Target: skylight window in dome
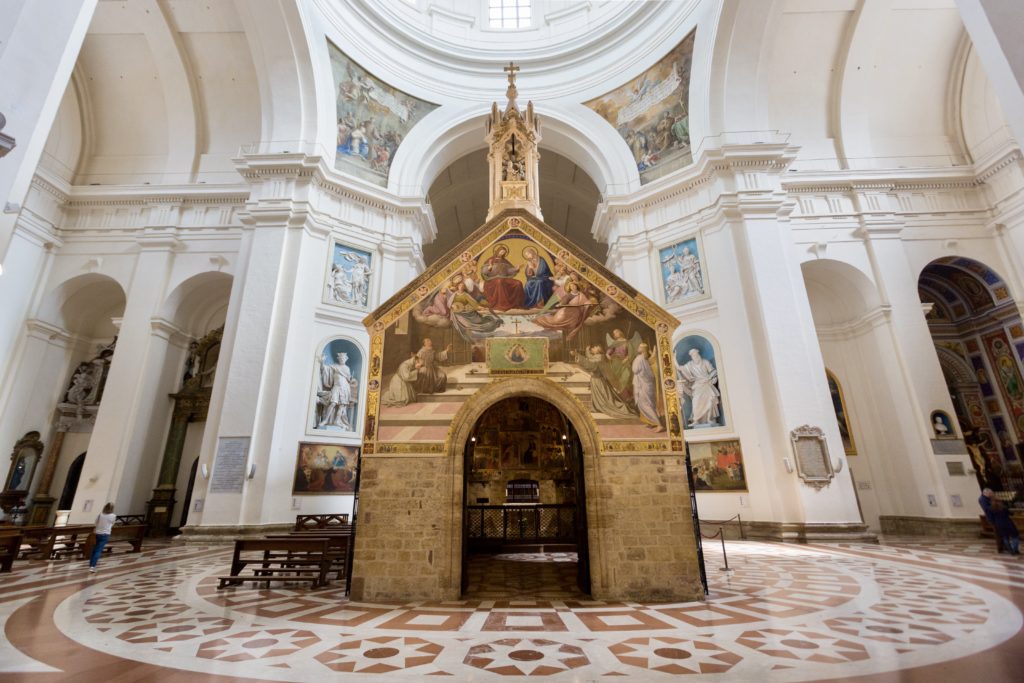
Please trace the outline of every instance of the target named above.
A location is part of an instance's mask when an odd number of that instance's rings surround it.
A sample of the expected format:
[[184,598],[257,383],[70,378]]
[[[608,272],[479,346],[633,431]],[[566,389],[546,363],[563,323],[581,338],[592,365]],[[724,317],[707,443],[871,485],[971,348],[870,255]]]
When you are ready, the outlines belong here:
[[530,27],[532,20],[532,0],[488,0],[489,6],[489,28],[509,29],[524,28]]

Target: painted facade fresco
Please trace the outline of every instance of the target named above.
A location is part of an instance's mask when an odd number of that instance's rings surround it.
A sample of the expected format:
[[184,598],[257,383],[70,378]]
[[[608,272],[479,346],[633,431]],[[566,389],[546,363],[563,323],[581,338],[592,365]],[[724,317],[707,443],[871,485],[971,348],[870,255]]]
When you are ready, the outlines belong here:
[[360,383],[363,364],[362,352],[354,342],[348,339],[339,338],[328,341],[317,355],[317,366],[315,370],[311,430],[318,431],[350,433],[357,432],[358,408],[362,393]]
[[[984,345],[997,378],[997,382],[1018,434],[1024,433],[1024,381],[1004,330],[999,330],[982,337]],[[1012,452],[1013,439],[1009,432],[1005,430],[1001,433],[997,431],[1004,451]]]
[[354,490],[359,458],[359,448],[354,446],[341,446],[333,444],[300,442],[298,449],[297,459],[292,491],[293,495],[338,494],[353,494]]
[[707,291],[702,253],[697,237],[691,237],[659,251],[660,270],[667,306],[703,298]]
[[709,340],[699,334],[682,337],[674,347],[677,383],[682,399],[682,408],[686,429],[702,429],[722,427],[726,424],[719,384],[719,376],[718,363],[713,346]]
[[418,121],[437,106],[396,89],[373,76],[352,60],[333,44],[328,45],[336,93],[337,143],[336,168],[382,186],[387,186],[388,173],[394,156],[403,139]]
[[691,443],[689,447],[696,491],[747,491],[747,486],[741,446],[737,439],[719,441]]
[[695,34],[693,31],[656,64],[637,77],[609,93],[584,103],[614,126],[629,147],[640,173],[641,183],[646,183],[692,163],[691,142],[689,128],[689,91]]
[[331,241],[331,257],[326,276],[324,302],[333,304],[364,309],[368,306],[372,272],[372,254],[336,241]]
[[[590,409],[602,439],[631,439],[630,445],[643,450],[668,450],[667,440],[681,437],[667,332],[670,319],[649,301],[603,274],[601,267],[526,218],[513,217],[491,229],[482,229],[466,250],[429,270],[411,292],[400,293],[401,305],[386,307],[367,320],[373,339],[369,389],[372,403],[379,387],[379,411],[368,405],[365,438],[379,440],[384,448],[413,453],[426,442],[444,443],[452,417],[473,391],[503,377],[540,374],[559,383]],[[507,456],[521,463],[522,453]]]

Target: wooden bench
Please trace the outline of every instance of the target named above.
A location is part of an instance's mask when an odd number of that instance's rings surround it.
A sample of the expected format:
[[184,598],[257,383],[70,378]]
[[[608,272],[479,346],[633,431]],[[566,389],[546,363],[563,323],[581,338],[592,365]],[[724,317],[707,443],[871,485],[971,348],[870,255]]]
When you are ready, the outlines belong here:
[[22,527],[23,536],[21,552],[21,556],[48,560],[67,556],[80,551],[82,545],[94,529],[94,525],[71,525],[59,527]]
[[294,530],[299,531],[314,529],[322,529],[349,524],[349,514],[344,514],[297,515]]
[[[105,548],[105,552],[112,552],[112,545],[126,545],[130,547],[129,553],[138,553],[142,551],[142,547],[148,525],[144,524],[136,524],[132,525],[116,525],[112,527],[110,537]],[[95,533],[90,533],[86,540],[82,545],[83,557],[89,558],[96,543]]]
[[342,581],[346,580],[347,565],[352,553],[353,538],[351,534],[331,533],[324,533],[318,534],[314,531],[300,531],[287,534],[271,535],[265,537],[269,539],[285,539],[289,538],[312,539],[322,539],[327,541],[327,553],[331,561],[331,575]]
[[143,515],[119,515],[115,517],[115,526],[140,525],[147,525],[146,515],[142,514]]
[[0,530],[0,572],[12,572],[13,563],[19,553],[22,541],[22,534],[18,531]]
[[[235,541],[230,575],[218,577],[218,589],[231,585],[239,585],[246,581],[261,582],[310,582],[312,589],[326,584],[331,570],[332,559],[329,549],[329,540],[325,538],[288,538],[240,539]],[[241,573],[249,565],[253,565],[248,574]]]

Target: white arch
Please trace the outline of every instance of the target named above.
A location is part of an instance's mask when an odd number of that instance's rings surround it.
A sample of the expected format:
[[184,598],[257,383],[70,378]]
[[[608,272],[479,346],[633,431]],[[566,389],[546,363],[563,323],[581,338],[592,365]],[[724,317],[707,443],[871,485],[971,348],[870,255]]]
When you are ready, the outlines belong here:
[[160,306],[160,317],[174,323],[179,329],[192,336],[198,337],[223,323],[226,314],[233,282],[233,278],[230,274],[218,271],[207,271],[189,277],[175,287]]
[[42,299],[36,318],[46,321],[70,332],[88,337],[104,337],[113,329],[111,318],[122,316],[127,299],[124,288],[112,277],[96,273],[88,273],[69,278],[53,287]]
[[[388,189],[393,193],[406,196],[425,196],[432,182],[448,165],[470,152],[484,148],[484,122],[489,110],[488,106],[479,103],[466,105],[448,105],[440,107],[422,119],[410,132],[396,154],[390,172]],[[624,141],[606,121],[583,105],[546,102],[540,114],[542,139],[541,148],[549,148],[571,160],[587,172],[604,195],[632,192],[640,187],[639,174],[634,161]]]

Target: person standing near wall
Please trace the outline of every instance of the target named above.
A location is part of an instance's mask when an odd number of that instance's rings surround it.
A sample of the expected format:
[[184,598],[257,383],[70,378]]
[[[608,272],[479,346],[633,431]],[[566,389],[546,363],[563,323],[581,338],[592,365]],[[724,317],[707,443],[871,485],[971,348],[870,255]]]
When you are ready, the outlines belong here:
[[114,504],[109,502],[103,507],[101,514],[97,516],[94,532],[96,540],[89,562],[89,571],[94,574],[97,570],[97,564],[103,550],[109,539],[112,528],[116,520],[114,513]]

